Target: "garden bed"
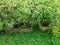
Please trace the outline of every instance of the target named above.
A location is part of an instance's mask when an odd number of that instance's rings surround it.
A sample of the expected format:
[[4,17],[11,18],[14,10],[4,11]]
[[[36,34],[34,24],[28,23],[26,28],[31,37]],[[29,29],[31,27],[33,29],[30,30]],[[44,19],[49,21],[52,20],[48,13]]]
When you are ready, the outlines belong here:
[[43,31],[45,31],[51,29],[51,26],[49,26],[49,23],[45,21],[41,21],[40,23],[39,21],[39,28]]
[[32,27],[30,23],[22,23],[18,24],[14,24],[13,28],[10,30],[6,30],[6,32],[28,32],[32,31]]

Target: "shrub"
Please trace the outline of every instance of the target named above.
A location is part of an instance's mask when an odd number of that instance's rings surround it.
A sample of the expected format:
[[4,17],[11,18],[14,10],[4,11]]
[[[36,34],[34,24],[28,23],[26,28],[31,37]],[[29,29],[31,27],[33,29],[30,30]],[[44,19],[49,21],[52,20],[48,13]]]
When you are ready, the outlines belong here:
[[[13,28],[13,25],[18,23],[18,24],[22,22],[30,23],[35,26],[37,24],[40,22],[41,24],[41,21],[43,26],[45,23],[49,24],[47,25],[52,27],[52,32],[55,33],[54,29],[55,30],[57,30],[53,27],[57,26],[55,27],[57,28],[60,26],[59,22],[60,20],[59,16],[60,16],[59,10],[60,8],[59,9],[60,4],[59,0],[54,1],[56,0],[26,0],[28,1],[22,0],[1,0],[0,3],[1,1],[0,6],[0,14],[2,21],[2,22],[4,25],[4,29],[7,30],[5,29],[9,29]],[[60,29],[58,29],[58,30],[59,30]],[[59,34],[59,31],[58,32]]]
[[[18,0],[14,1],[15,0],[11,1],[13,0],[7,1],[9,0],[5,1],[7,0],[1,0],[0,6],[1,4],[0,8],[1,12],[0,10],[2,22],[4,23],[4,30],[9,30],[13,28],[14,24],[25,23],[31,23],[31,15],[30,6],[29,8],[30,4],[29,4],[25,1],[23,1],[21,2],[20,0],[16,1]],[[11,2],[12,2],[12,3],[11,4]],[[21,3],[21,4],[20,5],[20,3]],[[26,3],[26,4],[25,5],[25,3]]]

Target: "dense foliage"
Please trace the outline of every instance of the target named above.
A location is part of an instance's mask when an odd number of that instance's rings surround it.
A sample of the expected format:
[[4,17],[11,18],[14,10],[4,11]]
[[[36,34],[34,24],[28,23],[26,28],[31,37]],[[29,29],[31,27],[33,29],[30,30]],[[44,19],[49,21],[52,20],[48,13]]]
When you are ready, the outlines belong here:
[[[59,30],[60,24],[59,20],[60,22],[60,17],[59,19],[60,13],[58,12],[60,12],[59,8],[60,9],[59,5],[60,7],[60,1],[58,0],[26,0],[28,1],[24,0],[0,0],[0,30],[12,29],[10,28],[12,28],[14,24],[24,22],[31,23],[33,25],[37,24],[42,21],[46,21],[45,22],[49,23],[49,26],[52,26],[52,31],[54,35],[59,34],[60,33]],[[58,33],[58,32],[59,32],[59,33]]]

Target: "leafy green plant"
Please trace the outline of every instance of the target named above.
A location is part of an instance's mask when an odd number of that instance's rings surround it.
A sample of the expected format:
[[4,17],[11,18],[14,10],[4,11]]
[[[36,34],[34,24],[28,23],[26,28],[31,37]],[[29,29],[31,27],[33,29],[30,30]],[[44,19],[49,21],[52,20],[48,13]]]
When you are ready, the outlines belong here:
[[[60,7],[59,6],[60,6],[60,1],[58,0],[55,1],[55,0],[27,0],[27,1],[26,0],[1,0],[0,2],[2,3],[0,3],[0,17],[2,19],[2,23],[4,23],[4,29],[6,30],[6,29],[12,29],[15,23],[16,24],[16,23],[18,24],[22,22],[30,23],[31,24],[34,25],[34,26],[37,25],[38,23],[42,21],[43,23],[49,23],[48,25],[54,27],[56,26],[56,28],[58,27],[60,27],[60,23],[59,22],[60,21]],[[54,30],[57,30],[55,28],[52,29],[52,32],[55,33],[55,31]],[[24,27],[26,27],[26,25]],[[59,32],[59,31],[57,33]],[[2,26],[1,26],[2,27]],[[59,29],[58,29],[59,30]]]
[[0,31],[4,30],[3,29],[3,24],[4,23],[0,22]]

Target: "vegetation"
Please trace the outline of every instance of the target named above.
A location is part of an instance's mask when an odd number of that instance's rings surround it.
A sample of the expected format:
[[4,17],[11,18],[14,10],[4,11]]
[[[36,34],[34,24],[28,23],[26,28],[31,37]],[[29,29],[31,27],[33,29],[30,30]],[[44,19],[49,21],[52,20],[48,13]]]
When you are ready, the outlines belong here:
[[22,32],[18,33],[20,32],[14,33],[7,33],[3,35],[0,35],[0,45],[60,45],[60,37],[58,38],[57,38],[46,32],[44,32],[40,31],[40,29],[36,27],[35,27],[33,31],[31,32]]
[[[34,26],[38,24],[40,22],[41,23],[42,21],[42,25],[46,25],[43,23],[47,23],[47,27],[48,26],[52,27],[52,31],[53,35],[54,35],[58,36],[56,35],[60,34],[60,29],[59,31],[60,24],[59,20],[60,22],[60,17],[59,19],[60,15],[59,11],[60,7],[59,8],[60,4],[60,1],[58,0],[41,0],[43,1],[39,0],[26,0],[28,1],[22,0],[0,0],[0,30],[11,30],[15,24],[24,23],[29,23],[33,25],[31,26]],[[24,28],[28,26],[23,25],[26,26]]]
[[[0,45],[60,45],[60,0],[0,0],[0,35],[1,33],[0,38]],[[8,31],[13,32],[17,32],[15,33],[9,33]],[[22,31],[24,32],[19,32]],[[30,32],[27,32],[28,31]],[[2,35],[3,34],[5,35]]]

